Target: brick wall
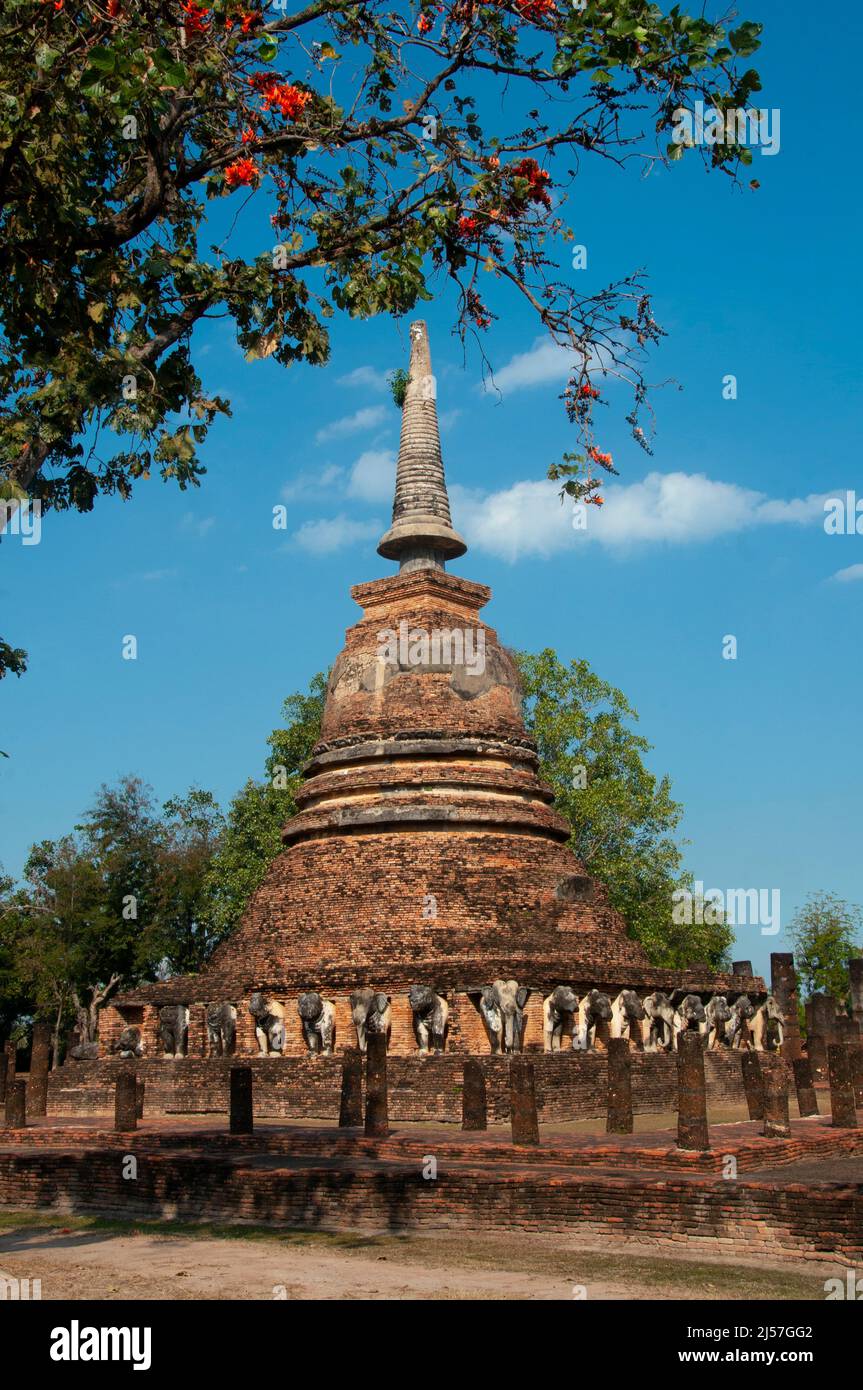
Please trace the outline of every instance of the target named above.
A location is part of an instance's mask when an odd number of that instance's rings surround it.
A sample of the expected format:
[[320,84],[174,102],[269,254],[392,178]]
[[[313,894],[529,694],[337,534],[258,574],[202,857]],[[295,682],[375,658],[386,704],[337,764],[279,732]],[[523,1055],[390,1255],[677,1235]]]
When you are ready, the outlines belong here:
[[[262,1118],[334,1119],[338,1116],[342,1064],[338,1058],[247,1058],[253,1070],[256,1114]],[[462,1059],[446,1055],[426,1058],[389,1056],[388,1067],[390,1113],[392,1120],[461,1122]],[[196,1113],[226,1113],[229,1059],[203,1059],[190,1056],[183,1059],[142,1059],[136,1068],[146,1087],[145,1114]],[[545,1123],[605,1115],[607,1066],[603,1055],[574,1053],[557,1056],[534,1056],[538,1103]],[[108,1060],[94,1063],[69,1063],[51,1075],[49,1082],[49,1113],[53,1115],[108,1115],[113,1110],[113,1089],[117,1072],[129,1063]],[[677,1084],[676,1057],[663,1054],[633,1055],[633,1097],[636,1113],[653,1113],[676,1106]],[[715,1054],[705,1056],[708,1097],[713,1104],[744,1101],[739,1055]],[[480,1059],[487,1081],[490,1117],[499,1121],[509,1119],[508,1059],[487,1057]]]

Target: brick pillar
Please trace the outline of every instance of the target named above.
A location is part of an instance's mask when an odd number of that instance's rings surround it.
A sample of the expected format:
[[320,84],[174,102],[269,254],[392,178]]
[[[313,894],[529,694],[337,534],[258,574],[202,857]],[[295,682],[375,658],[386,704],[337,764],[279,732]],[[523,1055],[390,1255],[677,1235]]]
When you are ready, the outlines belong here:
[[517,1145],[532,1145],[539,1144],[539,1132],[535,1085],[535,1071],[533,1062],[523,1055],[518,1055],[510,1059],[509,1076],[512,1144]]
[[746,960],[744,961],[734,961],[732,964],[732,974],[737,975],[751,977],[753,973],[751,961]]
[[700,1035],[694,1032],[680,1034],[678,1042],[677,1062],[678,1082],[678,1147],[687,1150],[708,1150],[710,1146],[707,1119],[706,1090],[703,1047]]
[[792,1061],[799,1114],[803,1117],[819,1114],[817,1098],[814,1087],[811,1064],[808,1056],[803,1056]]
[[631,1055],[627,1038],[609,1039],[608,1050],[607,1120],[606,1129],[608,1133],[628,1134],[633,1132],[633,1121],[631,1075]]
[[813,1082],[824,1082],[827,1077],[827,1045],[823,1036],[815,1031],[807,1033],[806,1048],[812,1071]]
[[9,1039],[4,1046],[4,1051],[7,1058],[7,1094],[16,1078],[17,1051],[14,1043]]
[[384,1137],[389,1134],[387,1080],[387,1042],[385,1034],[372,1033],[368,1036],[366,1059],[366,1088],[365,1133],[366,1137]]
[[816,992],[806,1001],[805,1010],[807,1033],[813,1032],[824,1038],[827,1045],[838,1040],[837,1017],[837,1001],[832,995],[822,992]]
[[339,1127],[359,1127],[363,1125],[362,1082],[362,1057],[357,1049],[349,1049],[345,1052],[342,1064]]
[[22,1128],[26,1126],[26,1085],[24,1081],[13,1079],[11,1085],[7,1083],[7,1091],[5,1105],[5,1123],[8,1128]]
[[39,1020],[33,1023],[31,1057],[27,1093],[27,1105],[29,1114],[33,1116],[45,1116],[47,1112],[48,1080],[50,1065],[51,1028],[49,1023]]
[[780,1062],[774,1061],[762,1067],[764,1107],[764,1127],[762,1133],[765,1138],[789,1138],[791,1133],[789,1120],[788,1083],[786,1069]]
[[229,1070],[229,1133],[237,1135],[253,1134],[253,1120],[253,1076],[251,1067],[242,1065],[232,1065]]
[[475,1058],[466,1058],[463,1063],[462,1118],[462,1131],[485,1131],[487,1127],[487,1092],[485,1076],[480,1064]]
[[136,1081],[136,1119],[139,1120],[143,1119],[144,1112],[145,1092],[145,1082],[140,1079]]
[[137,1080],[135,1070],[123,1070],[117,1076],[115,1090],[115,1115],[114,1130],[119,1131],[134,1131],[137,1126]]
[[781,1049],[781,1055],[791,1061],[802,1056],[802,1048],[799,1025],[797,980],[792,953],[771,953],[771,991],[785,1016],[784,1039]]
[[189,1009],[189,1018],[187,1052],[187,1057],[206,1057],[208,1052],[207,1044],[206,1005],[191,1005]]
[[848,1048],[842,1044],[829,1044],[828,1049],[828,1067],[831,1102],[831,1122],[834,1127],[857,1128],[854,1087],[852,1079],[850,1058]]
[[847,1044],[851,1074],[855,1095],[855,1101],[857,1108],[863,1108],[863,1043],[857,1042]]
[[758,1055],[755,1051],[746,1051],[741,1054],[742,1077],[750,1120],[761,1120],[764,1116],[764,1101],[762,1073]]
[[850,998],[852,1018],[858,1026],[858,1030],[863,1034],[863,957],[851,958],[848,963],[850,979]]

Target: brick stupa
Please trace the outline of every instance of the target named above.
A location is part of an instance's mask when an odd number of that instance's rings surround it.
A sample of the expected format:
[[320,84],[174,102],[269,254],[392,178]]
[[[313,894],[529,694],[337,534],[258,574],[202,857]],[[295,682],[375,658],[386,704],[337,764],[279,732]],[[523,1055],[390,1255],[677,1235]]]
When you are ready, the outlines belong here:
[[284,845],[231,937],[221,944],[203,973],[136,989],[116,1001],[117,1022],[141,1019],[141,1004],[152,1019],[160,1004],[230,1001],[238,1008],[241,1044],[255,1049],[247,1004],[257,989],[285,1004],[289,1054],[305,1050],[295,1004],[300,992],[316,990],[337,1005],[337,1050],[355,1044],[347,996],[362,985],[391,995],[393,1052],[416,1050],[406,992],[412,982],[430,985],[447,998],[451,1012],[447,1050],[488,1052],[477,1004],[481,988],[497,978],[514,979],[529,990],[524,1046],[542,1045],[542,998],[559,983],[616,993],[620,988],[764,991],[760,978],[653,969],[598,883],[568,848],[569,825],[553,807],[553,790],[539,778],[536,748],[524,729],[517,663],[479,614],[492,596],[488,587],[447,572],[446,565],[466,553],[466,544],[453,528],[443,467],[427,330],[424,322],[414,322],[391,526],[378,546],[379,554],[399,564],[398,574],[355,586],[350,593],[363,610],[332,670],[319,741],[308,764],[296,814],[282,831]]

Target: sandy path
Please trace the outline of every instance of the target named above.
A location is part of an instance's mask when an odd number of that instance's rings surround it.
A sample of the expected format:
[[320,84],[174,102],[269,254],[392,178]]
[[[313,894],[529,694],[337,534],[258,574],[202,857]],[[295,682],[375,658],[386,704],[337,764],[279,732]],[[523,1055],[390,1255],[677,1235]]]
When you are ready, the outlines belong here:
[[575,1285],[583,1285],[588,1299],[743,1298],[747,1297],[822,1298],[825,1272],[780,1267],[743,1270],[725,1263],[680,1263],[664,1257],[646,1257],[643,1246],[632,1253],[584,1252],[565,1238],[480,1236],[366,1236],[325,1238],[296,1234],[273,1238],[192,1236],[110,1231],[84,1225],[72,1229],[29,1220],[16,1227],[9,1216],[0,1235],[0,1273],[42,1281],[43,1299],[299,1300],[317,1299],[446,1300],[573,1300]]

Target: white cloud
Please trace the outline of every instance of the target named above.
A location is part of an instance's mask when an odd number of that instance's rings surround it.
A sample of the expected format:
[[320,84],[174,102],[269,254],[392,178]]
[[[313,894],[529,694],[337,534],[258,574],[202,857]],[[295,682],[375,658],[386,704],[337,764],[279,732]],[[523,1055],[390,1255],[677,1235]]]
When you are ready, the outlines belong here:
[[383,423],[387,413],[386,408],[382,405],[362,408],[350,415],[334,421],[317,431],[315,438],[317,445],[331,440],[342,438],[374,428]]
[[845,583],[863,580],[863,563],[858,563],[842,569],[833,575],[832,579],[841,583]]
[[558,484],[550,481],[519,482],[507,489],[488,495],[455,487],[451,489],[455,523],[472,545],[511,562],[529,554],[547,557],[592,541],[619,553],[622,547],[649,544],[692,544],[760,526],[779,524],[807,524],[823,515],[823,494],[783,501],[756,491],[709,479],[702,474],[652,472],[642,481],[628,485],[610,484],[603,489],[604,506],[587,508],[587,528],[573,530],[573,505],[567,498],[561,505]]
[[358,521],[342,514],[333,518],[307,522],[292,537],[298,546],[313,555],[329,554],[357,543],[377,540],[385,528],[378,520]]
[[446,432],[453,428],[464,412],[459,408],[454,408],[440,413],[438,420],[441,431]]
[[362,365],[337,379],[337,384],[348,388],[361,387],[374,391],[382,392],[388,389],[387,374],[368,365]]
[[395,479],[396,457],[392,450],[369,450],[360,455],[352,469],[347,493],[352,497],[371,502],[392,502]]
[[498,389],[503,395],[507,392],[556,381],[563,387],[573,367],[580,364],[581,356],[570,349],[562,347],[547,337],[539,337],[527,352],[517,354],[490,378],[485,381],[483,390],[487,393],[493,393]]
[[328,465],[319,471],[300,473],[281,489],[281,498],[285,501],[301,500],[305,498],[317,498],[329,492],[344,477],[345,469],[337,465]]

